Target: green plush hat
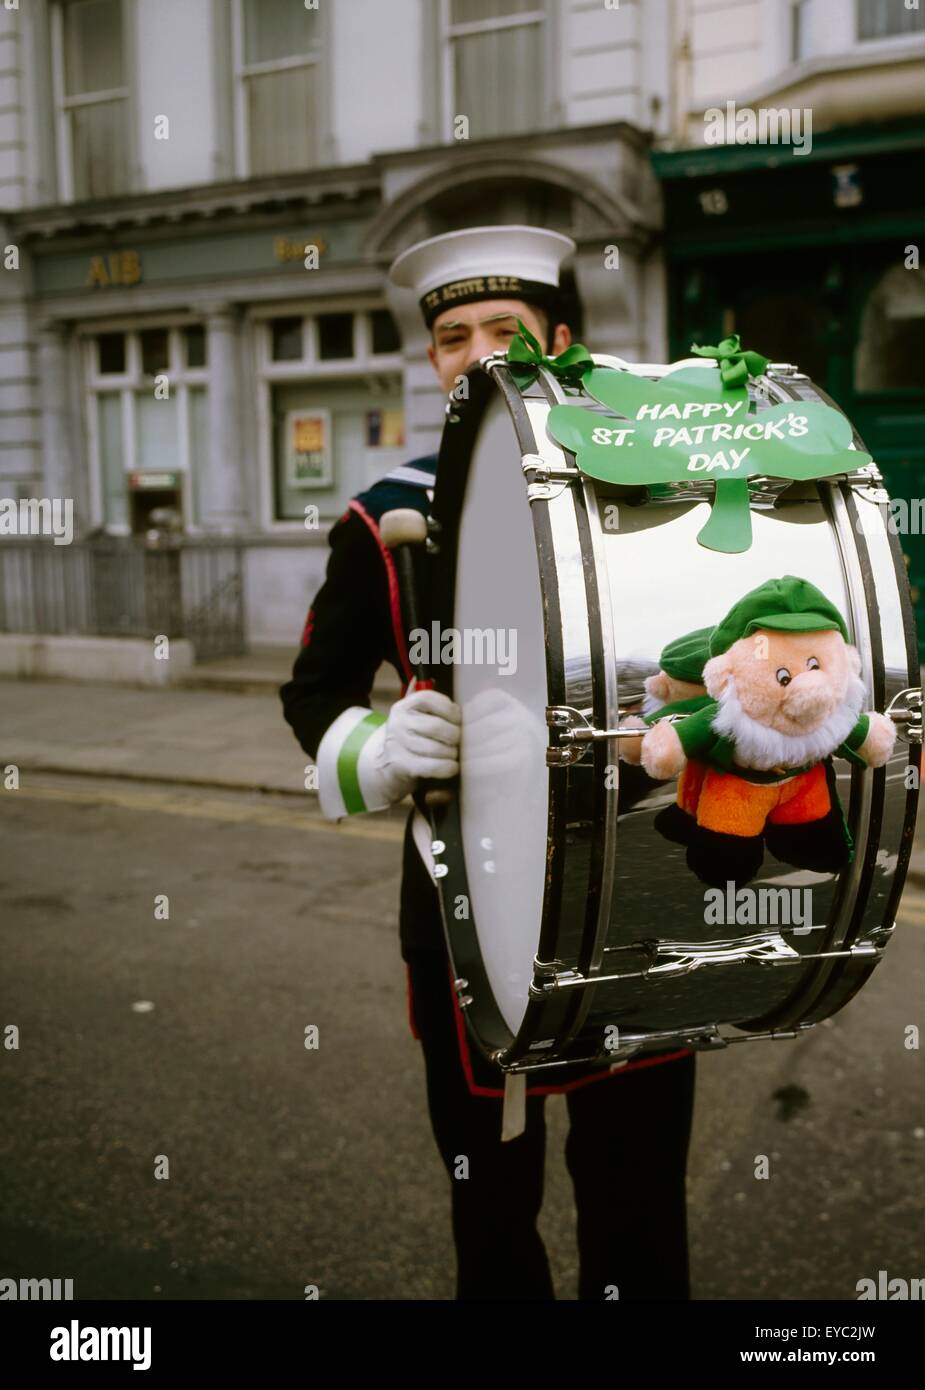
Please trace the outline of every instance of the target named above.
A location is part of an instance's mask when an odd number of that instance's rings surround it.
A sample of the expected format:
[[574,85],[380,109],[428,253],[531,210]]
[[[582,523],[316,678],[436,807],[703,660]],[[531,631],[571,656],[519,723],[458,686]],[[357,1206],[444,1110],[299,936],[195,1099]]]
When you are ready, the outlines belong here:
[[713,631],[713,627],[704,627],[669,642],[662,651],[659,660],[659,666],[667,675],[673,679],[695,684],[702,684],[703,668],[710,655],[710,638]]
[[835,629],[848,641],[847,626],[841,614],[822,592],[807,580],[788,575],[778,579],[769,580],[751,591],[737,602],[713,631],[709,646],[711,657],[728,650],[735,642],[759,629],[767,629],[796,632]]

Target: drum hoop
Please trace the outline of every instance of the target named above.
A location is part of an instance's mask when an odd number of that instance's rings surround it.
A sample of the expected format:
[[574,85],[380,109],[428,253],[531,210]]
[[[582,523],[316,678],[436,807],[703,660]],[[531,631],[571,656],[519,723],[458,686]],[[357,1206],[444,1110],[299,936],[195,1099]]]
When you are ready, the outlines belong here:
[[[608,789],[605,769],[609,766],[619,769],[617,739],[595,741],[589,766],[593,780],[592,834],[589,863],[589,878],[592,889],[588,894],[582,950],[578,955],[578,969],[589,978],[602,972],[615,890],[618,823],[618,784]],[[609,586],[598,579],[607,573],[601,546],[601,530],[596,491],[590,480],[584,479],[581,487],[573,488],[577,529],[582,552],[594,562],[583,566],[585,593],[589,624],[593,716],[598,728],[614,728],[619,719],[619,694]],[[566,1042],[577,1035],[593,1005],[595,993],[593,985],[579,993]],[[544,370],[538,378],[550,407],[569,401],[557,379]],[[545,928],[553,927],[556,940],[548,940],[547,952],[556,948],[561,931],[560,923],[544,923]],[[568,463],[575,467],[575,456],[568,450],[562,450]]]
[[[457,797],[448,806],[432,808],[433,833],[448,857],[439,884],[445,935],[457,977],[466,981],[459,992],[467,1004],[465,1018],[481,1050],[506,1067],[526,1058],[560,1058],[569,1041],[577,1035],[590,1003],[590,991],[530,997],[516,1035],[512,1035],[499,1010],[484,966],[474,917],[459,921],[451,910],[456,895],[468,890]],[[452,427],[443,432],[432,515],[439,528],[439,554],[432,563],[432,585],[440,618],[450,621],[455,603],[457,539],[473,446],[487,407],[497,388],[510,412],[521,457],[540,452],[526,403],[529,398],[553,405],[560,399],[541,374],[523,393],[505,365],[494,364],[491,373],[470,367],[468,397],[453,409]],[[574,779],[566,767],[547,767],[549,807],[547,826],[547,869],[537,951],[538,970],[562,965],[554,958],[559,939],[567,854],[565,824],[575,819]],[[530,505],[546,612],[547,703],[565,704],[572,696],[565,667],[557,550],[546,506],[527,502],[525,481],[525,505]],[[590,892],[585,892],[580,951],[571,952],[585,965],[603,959],[602,914]],[[588,857],[588,875],[604,856],[605,826],[616,822],[614,794],[610,813],[589,819],[596,848]],[[589,610],[588,643],[595,630],[598,650],[593,654],[595,696],[603,687],[604,658],[600,643],[600,612]],[[592,767],[600,769],[594,785],[604,788],[603,764],[609,754],[602,744],[581,775],[593,776]],[[453,697],[453,668],[442,667],[434,672],[437,688]],[[579,541],[584,497],[572,493]],[[594,946],[587,948],[590,927]]]
[[[437,862],[438,892],[444,934],[467,1027],[481,1051],[490,1057],[506,1051],[513,1038],[499,1010],[485,966],[473,915],[457,920],[451,910],[455,898],[462,892],[471,903],[463,846],[459,799],[455,786],[451,802],[429,808],[434,844],[434,857]],[[448,421],[441,438],[431,516],[437,539],[428,558],[428,589],[432,596],[432,612],[444,620],[453,616],[456,584],[457,533],[471,462],[473,445],[490,399],[495,389],[489,375],[472,364],[465,374],[467,389],[458,405],[454,400],[447,407]],[[435,688],[452,699],[454,694],[454,679],[451,667],[435,666],[432,672]],[[521,422],[514,414],[515,431],[529,424],[524,409]],[[478,1004],[475,1012],[467,1005]]]

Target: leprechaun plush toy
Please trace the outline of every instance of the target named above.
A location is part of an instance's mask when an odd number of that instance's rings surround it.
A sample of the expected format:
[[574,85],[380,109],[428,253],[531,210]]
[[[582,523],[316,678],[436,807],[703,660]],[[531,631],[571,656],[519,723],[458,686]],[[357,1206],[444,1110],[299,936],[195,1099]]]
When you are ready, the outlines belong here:
[[690,714],[711,701],[703,684],[703,668],[709,657],[709,639],[713,629],[706,626],[673,640],[664,647],[659,658],[659,670],[644,680],[645,695],[643,699],[641,716],[629,716],[620,723],[620,729],[640,728],[640,739],[620,739],[619,744],[620,758],[638,765],[641,753],[642,735],[655,720],[670,714]]
[[[712,702],[703,684],[703,668],[709,657],[709,641],[713,628],[704,627],[674,639],[665,646],[660,654],[658,672],[646,678],[641,716],[630,716],[620,722],[620,729],[640,728],[640,739],[619,739],[619,756],[628,763],[638,765],[641,757],[643,734],[656,721],[674,714],[692,714]],[[705,766],[695,761],[688,761],[679,777],[676,802],[658,814],[655,823],[661,835],[681,843],[688,843],[687,828],[696,812],[697,799]]]
[[860,766],[881,766],[890,758],[897,731],[886,715],[862,711],[865,692],[859,653],[849,644],[846,623],[832,602],[809,581],[790,575],[766,581],[739,600],[711,632],[703,679],[709,701],[677,724],[660,718],[642,740],[641,763],[650,776],[661,780],[681,774],[691,760],[704,766],[693,809],[688,787],[677,807],[689,820],[688,834],[670,836],[688,842],[687,863],[702,881],[715,886],[746,883],[760,870],[765,845],[776,858],[798,867],[834,873],[850,862],[854,847],[836,795],[832,754]]

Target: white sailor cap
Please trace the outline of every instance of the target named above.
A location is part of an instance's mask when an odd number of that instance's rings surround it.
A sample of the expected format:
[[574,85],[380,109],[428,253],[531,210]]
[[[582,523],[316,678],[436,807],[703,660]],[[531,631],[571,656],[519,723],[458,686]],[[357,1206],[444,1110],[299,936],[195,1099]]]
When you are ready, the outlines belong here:
[[402,253],[393,263],[388,274],[395,285],[415,291],[428,328],[439,313],[452,306],[492,298],[516,298],[542,305],[554,302],[559,292],[559,264],[577,248],[572,238],[557,232],[521,225],[500,225],[465,229],[423,240]]

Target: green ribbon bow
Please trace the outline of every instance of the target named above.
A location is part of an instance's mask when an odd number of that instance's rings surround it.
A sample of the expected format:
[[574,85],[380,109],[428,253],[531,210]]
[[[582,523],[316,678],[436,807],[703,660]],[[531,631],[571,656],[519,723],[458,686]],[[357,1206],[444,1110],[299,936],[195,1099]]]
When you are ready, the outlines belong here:
[[545,367],[561,380],[572,385],[580,385],[583,373],[595,365],[586,347],[579,343],[574,343],[554,358],[546,357],[543,353],[539,342],[523,323],[517,318],[518,333],[511,341],[506,358],[516,367],[532,369]]
[[720,370],[723,388],[730,389],[745,386],[749,376],[760,376],[767,368],[769,359],[754,351],[745,351],[741,349],[739,335],[735,334],[722,340],[717,347],[705,346],[701,347],[694,345],[690,350],[693,355],[717,359]]

